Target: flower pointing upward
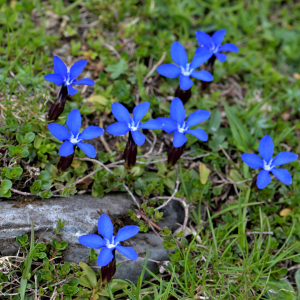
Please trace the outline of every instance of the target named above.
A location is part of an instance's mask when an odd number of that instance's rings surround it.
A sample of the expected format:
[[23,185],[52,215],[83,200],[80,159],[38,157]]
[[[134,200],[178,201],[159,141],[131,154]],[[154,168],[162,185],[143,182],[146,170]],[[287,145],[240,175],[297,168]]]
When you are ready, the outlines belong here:
[[133,117],[131,117],[128,111],[122,104],[118,103],[113,103],[111,106],[112,113],[119,122],[112,124],[107,127],[107,132],[113,135],[125,135],[129,131],[131,131],[132,137],[135,143],[140,146],[145,143],[145,135],[139,132],[139,129],[161,129],[161,124],[159,121],[152,119],[143,124],[141,122],[142,119],[146,114],[150,107],[150,102],[139,103],[134,109],[133,112]]
[[71,86],[74,85],[85,85],[92,86],[94,85],[94,81],[88,78],[84,78],[78,81],[77,80],[76,78],[80,75],[85,66],[86,66],[87,62],[86,60],[81,60],[73,64],[69,71],[67,67],[61,59],[57,56],[56,55],[53,59],[54,69],[54,74],[49,74],[44,77],[46,80],[54,83],[59,86],[63,85],[67,87],[69,96],[70,95],[75,95],[78,91]]
[[204,62],[208,60],[211,56],[210,52],[205,53],[205,51],[195,55],[191,63],[188,63],[188,57],[186,51],[183,46],[179,42],[175,41],[171,47],[171,55],[172,59],[178,66],[171,64],[165,64],[161,65],[157,68],[157,72],[162,75],[169,78],[177,78],[180,74],[179,81],[179,85],[182,90],[187,90],[191,88],[194,82],[190,78],[190,76],[200,80],[209,82],[213,80],[213,76],[209,72],[204,70],[200,71],[195,71],[195,69],[201,66]]
[[249,153],[242,154],[241,158],[248,166],[254,169],[262,169],[259,173],[257,179],[257,188],[261,189],[265,188],[271,181],[270,171],[278,180],[288,185],[292,183],[292,178],[289,172],[285,169],[278,169],[277,166],[291,162],[297,159],[298,155],[290,152],[280,152],[273,160],[272,157],[274,151],[274,147],[272,139],[269,135],[265,135],[261,140],[259,144],[259,152],[262,158],[255,154]]
[[139,231],[139,227],[133,225],[125,226],[119,230],[116,236],[113,236],[113,225],[108,215],[104,214],[99,217],[98,223],[98,231],[101,236],[94,234],[84,235],[78,238],[78,242],[84,246],[96,249],[102,249],[100,252],[97,260],[97,264],[102,267],[108,265],[113,258],[113,250],[115,249],[128,258],[132,260],[138,260],[138,255],[134,249],[130,247],[125,247],[121,246],[120,242],[124,241],[136,235]]
[[185,133],[190,134],[196,137],[202,141],[207,141],[208,137],[204,130],[199,128],[195,129],[190,129],[190,127],[194,126],[206,120],[210,117],[210,112],[203,110],[198,110],[192,113],[188,118],[185,123],[185,110],[182,101],[178,98],[174,98],[171,103],[170,114],[171,118],[158,118],[162,125],[162,129],[168,133],[174,133],[173,144],[175,148],[181,147],[187,140]]
[[59,140],[64,142],[61,146],[59,150],[59,155],[63,157],[69,156],[74,153],[74,146],[78,146],[85,154],[91,158],[96,158],[96,151],[94,146],[88,144],[84,144],[82,140],[87,140],[95,138],[101,136],[104,132],[103,128],[96,126],[90,126],[85,129],[81,134],[79,132],[81,125],[81,117],[80,113],[78,109],[73,109],[68,115],[66,124],[68,129],[60,124],[52,123],[48,124],[48,128],[52,135]]
[[204,53],[208,53],[210,54],[209,58],[214,55],[218,58],[219,61],[224,62],[225,62],[227,57],[226,54],[221,53],[220,51],[239,52],[239,48],[235,45],[230,43],[227,43],[223,45],[221,45],[222,42],[226,33],[226,30],[222,29],[217,31],[212,35],[212,37],[207,34],[207,33],[200,31],[196,31],[196,36],[197,40],[200,45],[200,47],[196,49],[196,54]]

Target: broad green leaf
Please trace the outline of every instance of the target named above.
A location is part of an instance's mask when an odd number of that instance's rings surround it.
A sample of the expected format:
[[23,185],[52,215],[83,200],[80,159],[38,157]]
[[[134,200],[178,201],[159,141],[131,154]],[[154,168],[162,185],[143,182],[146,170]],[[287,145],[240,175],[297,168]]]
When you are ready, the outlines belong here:
[[1,185],[2,189],[6,191],[10,189],[12,186],[12,182],[9,180],[3,180],[1,183]]
[[[237,170],[234,169],[229,172],[230,178],[236,183],[243,181],[244,179]],[[237,184],[237,187],[240,189],[245,188],[247,187],[247,183],[245,182]]]
[[89,282],[93,288],[96,287],[97,283],[97,281],[95,273],[88,265],[82,262],[79,263],[79,264],[82,269],[87,273],[86,276]]
[[211,173],[210,169],[203,163],[202,164],[200,161],[199,166],[200,182],[204,185],[207,181],[210,173]]

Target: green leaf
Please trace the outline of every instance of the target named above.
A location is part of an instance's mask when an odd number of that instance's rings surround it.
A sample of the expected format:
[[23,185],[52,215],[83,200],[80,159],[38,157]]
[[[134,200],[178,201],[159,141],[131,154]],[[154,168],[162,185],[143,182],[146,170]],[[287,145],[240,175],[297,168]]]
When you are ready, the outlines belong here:
[[94,288],[95,288],[97,284],[97,279],[94,271],[86,264],[82,262],[79,263],[79,264],[82,269],[87,273],[86,276],[89,282],[93,289]]
[[300,291],[300,269],[298,269],[295,275],[295,279],[298,291]]
[[38,177],[39,180],[46,181],[50,179],[50,175],[48,171],[44,170],[43,169],[40,173],[40,175]]
[[40,191],[42,183],[42,182],[41,180],[37,180],[37,182],[36,180],[30,188],[31,193],[36,194]]
[[111,72],[111,77],[112,79],[116,79],[127,70],[128,66],[127,67],[127,63],[122,57],[119,62],[115,64],[107,66],[106,69],[106,71]]
[[4,180],[1,182],[1,186],[4,191],[5,191],[9,190],[12,186],[12,182],[9,180]]
[[200,162],[199,165],[199,169],[200,181],[203,185],[206,184],[207,181],[210,173],[211,172],[209,168],[203,163]]
[[25,137],[24,142],[27,143],[31,143],[35,138],[35,134],[32,132],[30,132],[26,134]]

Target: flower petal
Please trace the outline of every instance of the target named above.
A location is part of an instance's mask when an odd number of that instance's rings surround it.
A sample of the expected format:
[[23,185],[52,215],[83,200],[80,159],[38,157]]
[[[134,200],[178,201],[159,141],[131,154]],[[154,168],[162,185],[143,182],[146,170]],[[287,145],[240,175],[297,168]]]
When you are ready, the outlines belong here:
[[44,75],[44,79],[48,81],[52,82],[59,86],[61,86],[64,82],[64,77],[62,75],[58,74],[49,74],[45,76]]
[[96,83],[91,79],[87,78],[84,78],[80,80],[73,83],[75,85],[85,85],[92,86]]
[[71,96],[76,94],[77,92],[78,91],[71,86],[72,85],[67,85],[68,92],[69,96],[70,94]]
[[162,129],[162,124],[156,119],[152,119],[148,121],[143,124],[140,125],[140,128],[143,129]]
[[83,132],[79,134],[79,139],[86,140],[92,139],[100,136],[103,135],[104,131],[104,129],[100,127],[96,126],[90,126],[86,128],[85,128]]
[[190,78],[189,76],[185,76],[183,75],[179,77],[179,81],[180,87],[182,90],[187,90],[191,88],[193,84],[193,82]]
[[263,168],[263,162],[261,158],[258,155],[250,153],[245,153],[241,155],[242,160],[250,167],[254,169],[258,169]]
[[188,119],[186,123],[187,126],[190,127],[194,126],[206,120],[210,117],[210,112],[205,110],[198,110],[194,112],[188,117]]
[[297,159],[298,157],[298,155],[290,152],[280,152],[274,159],[272,162],[272,165],[279,166],[277,165],[282,165],[293,161]]
[[137,130],[135,131],[130,132],[132,133],[132,136],[135,143],[139,146],[143,145],[145,141],[145,135],[141,133]]
[[150,103],[148,102],[143,102],[134,107],[133,112],[133,118],[135,122],[136,123],[143,119],[143,118],[146,114],[150,107]]
[[204,46],[209,49],[210,48],[212,47],[212,41],[211,36],[206,33],[202,31],[197,31],[196,34],[196,38],[199,44]]
[[63,157],[65,157],[71,155],[73,152],[74,154],[74,146],[71,142],[67,141],[65,141],[60,147],[59,151],[59,155]]
[[48,128],[52,135],[56,138],[61,141],[68,140],[70,138],[70,134],[67,128],[59,124],[54,123],[50,123],[49,125],[48,123]]
[[226,32],[226,30],[222,29],[217,31],[212,35],[212,40],[215,46],[218,47],[222,42],[225,36]]
[[171,50],[171,55],[172,59],[176,64],[185,68],[188,62],[188,57],[185,49],[182,44],[176,41],[172,43]]
[[191,74],[191,76],[198,79],[203,81],[210,82],[213,80],[213,76],[208,71],[204,70],[200,71],[193,71]]
[[272,157],[274,151],[274,147],[272,139],[269,135],[265,135],[261,140],[259,144],[259,152],[261,156],[266,162],[267,163],[269,163]]
[[81,60],[77,62],[73,64],[73,65],[70,69],[70,79],[72,80],[80,75],[82,72],[87,63],[87,61],[85,60]]
[[170,133],[174,132],[177,128],[176,124],[175,123],[172,119],[163,117],[162,117],[155,119],[158,120],[161,124],[161,130],[162,128],[165,132]]
[[221,52],[216,52],[215,55],[219,61],[223,63],[224,62],[226,61],[227,57],[227,55],[225,54],[219,53]]
[[128,258],[132,260],[136,260],[138,259],[138,255],[137,253],[134,249],[130,247],[127,247],[119,246],[119,244],[116,248],[119,252]]
[[196,56],[194,56],[190,66],[190,69],[194,69],[199,67],[204,63],[212,56],[211,52],[207,51],[205,52],[199,52],[194,55]]
[[186,136],[184,134],[177,131],[175,131],[174,134],[173,140],[173,144],[175,148],[181,147],[187,140]]
[[206,133],[203,129],[198,128],[196,129],[190,130],[190,129],[185,132],[189,134],[190,134],[196,137],[197,138],[202,141],[207,141],[208,139],[208,137]]
[[108,215],[104,214],[102,214],[99,219],[98,222],[98,232],[105,238],[109,240],[109,242],[112,242],[113,232],[113,225],[111,221],[111,220]]
[[93,145],[87,144],[82,143],[84,142],[81,142],[77,143],[77,145],[87,156],[91,158],[95,158],[97,154],[95,149]]
[[271,181],[271,177],[269,173],[269,171],[261,170],[258,175],[257,180],[257,187],[260,189],[262,189],[266,187]]
[[168,78],[174,78],[178,77],[181,73],[181,69],[175,65],[173,64],[162,64],[164,65],[160,65],[157,69],[157,71],[159,74]]
[[129,128],[127,124],[119,122],[112,124],[108,126],[106,130],[109,134],[114,135],[125,135],[129,130]]
[[109,264],[113,258],[114,257],[112,251],[112,249],[104,248],[100,251],[100,252],[98,256],[97,261],[98,266],[103,267]]
[[272,174],[279,180],[283,183],[289,185],[292,183],[292,178],[289,172],[285,169],[277,169],[275,168],[271,170]]
[[126,123],[130,123],[131,121],[130,115],[127,109],[122,104],[118,103],[113,103],[111,106],[111,110],[115,118],[120,122]]
[[68,128],[74,136],[78,136],[77,135],[81,126],[81,115],[78,109],[73,109],[69,114],[67,118],[67,120],[66,124]]
[[59,74],[65,77],[67,77],[68,70],[66,65],[65,64],[58,56],[54,56],[53,58],[54,70],[55,74]]
[[185,110],[182,101],[177,97],[176,97],[172,100],[170,108],[170,113],[171,119],[177,123],[181,126],[183,125],[185,118]]
[[239,48],[235,45],[230,43],[227,43],[219,47],[219,51],[227,51],[236,53],[239,52]]
[[100,248],[105,246],[105,241],[98,235],[94,234],[90,234],[88,235],[84,235],[78,238],[79,243],[87,247],[96,249],[100,249]]
[[117,234],[114,241],[115,241],[115,245],[118,242],[124,241],[134,236],[139,232],[139,228],[138,226],[130,225],[128,226],[126,226],[120,229]]

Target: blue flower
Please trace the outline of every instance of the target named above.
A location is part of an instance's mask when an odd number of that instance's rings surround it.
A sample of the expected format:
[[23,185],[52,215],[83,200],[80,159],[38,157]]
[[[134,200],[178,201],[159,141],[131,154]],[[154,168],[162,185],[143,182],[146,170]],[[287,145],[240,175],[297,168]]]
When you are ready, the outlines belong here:
[[209,72],[204,70],[200,71],[195,71],[196,68],[200,67],[203,63],[209,59],[211,55],[210,52],[205,53],[203,52],[195,55],[191,63],[188,63],[188,57],[186,52],[184,48],[180,43],[175,41],[171,47],[171,55],[172,59],[178,66],[171,64],[165,64],[161,65],[157,68],[157,72],[162,75],[169,78],[175,78],[181,75],[179,78],[179,85],[182,90],[186,90],[190,89],[194,82],[190,78],[190,76],[200,80],[209,82],[213,80],[213,76]]
[[182,101],[177,97],[172,100],[170,110],[170,118],[158,118],[162,125],[162,129],[168,133],[174,133],[173,142],[174,147],[178,148],[182,146],[187,140],[185,134],[187,133],[192,135],[196,137],[202,141],[207,141],[208,137],[204,130],[199,128],[195,129],[190,129],[190,127],[194,126],[206,120],[210,117],[210,112],[203,110],[198,110],[192,113],[188,118],[185,123],[185,110]]
[[143,124],[141,122],[142,119],[146,114],[150,107],[150,102],[139,103],[134,109],[133,112],[133,117],[131,117],[128,111],[122,104],[118,103],[113,103],[111,106],[111,111],[115,117],[119,122],[112,124],[107,127],[107,132],[113,135],[125,135],[129,131],[131,131],[132,136],[135,143],[140,146],[145,142],[145,135],[139,132],[139,129],[161,129],[161,124],[159,121],[152,119]]
[[52,82],[59,86],[63,85],[67,86],[68,91],[69,95],[75,95],[78,91],[71,86],[74,85],[85,85],[92,86],[94,85],[94,81],[88,78],[80,79],[82,80],[77,81],[76,77],[78,77],[81,73],[85,66],[86,66],[87,62],[86,60],[81,60],[77,62],[71,67],[69,72],[67,67],[61,59],[57,56],[56,55],[53,59],[54,69],[54,74],[50,74],[45,76],[44,78],[48,81]]
[[52,135],[59,140],[64,142],[61,146],[59,150],[59,155],[63,157],[68,156],[74,153],[74,146],[78,146],[86,155],[92,158],[96,157],[96,151],[93,145],[85,144],[81,140],[87,140],[95,138],[101,136],[104,132],[103,128],[96,126],[90,126],[85,129],[81,134],[79,132],[81,125],[81,117],[80,113],[78,109],[73,109],[68,115],[66,124],[68,129],[60,124],[52,123],[48,124],[48,128]]
[[133,225],[125,226],[119,230],[116,236],[113,236],[113,225],[108,215],[104,214],[99,217],[98,223],[98,231],[102,238],[98,235],[94,234],[84,235],[78,238],[78,242],[84,246],[96,249],[101,249],[97,260],[97,264],[102,267],[108,265],[113,258],[113,250],[115,249],[128,258],[132,260],[138,260],[138,255],[134,249],[130,247],[125,247],[121,246],[120,242],[124,241],[136,235],[139,231],[139,227]]
[[297,159],[298,155],[290,152],[280,152],[273,160],[272,157],[274,151],[274,147],[272,139],[269,135],[265,135],[261,140],[259,144],[259,154],[261,155],[262,159],[257,155],[250,153],[246,153],[241,156],[242,160],[250,167],[254,169],[262,169],[259,173],[257,179],[257,188],[261,189],[265,188],[271,181],[271,177],[269,173],[270,172],[279,180],[285,184],[292,184],[292,178],[289,172],[285,169],[278,169],[277,166],[291,162]]
[[195,54],[205,53],[209,52],[210,53],[210,57],[214,55],[218,58],[219,61],[224,62],[225,62],[227,57],[226,54],[220,53],[220,51],[226,51],[238,53],[239,49],[236,45],[229,43],[222,45],[221,44],[223,40],[226,33],[226,30],[222,29],[217,31],[210,37],[207,33],[200,31],[196,31],[196,36],[197,40],[200,45],[200,47],[196,50]]

